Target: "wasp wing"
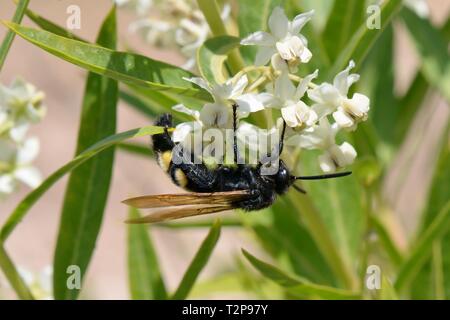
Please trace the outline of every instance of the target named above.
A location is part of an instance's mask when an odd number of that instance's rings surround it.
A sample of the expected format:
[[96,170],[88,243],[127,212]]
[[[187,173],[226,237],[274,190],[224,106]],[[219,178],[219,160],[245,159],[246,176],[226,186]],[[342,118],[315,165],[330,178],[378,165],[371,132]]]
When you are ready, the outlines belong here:
[[230,210],[235,208],[233,205],[229,204],[228,205],[208,206],[191,206],[180,208],[176,208],[159,211],[153,213],[141,218],[133,219],[125,221],[126,223],[135,224],[153,223],[160,222],[201,215],[210,214],[223,211]]
[[156,208],[172,206],[195,205],[207,204],[208,205],[227,205],[236,201],[243,199],[249,195],[248,190],[237,190],[237,191],[206,193],[190,193],[172,194],[150,195],[131,198],[124,200],[123,203],[136,208]]

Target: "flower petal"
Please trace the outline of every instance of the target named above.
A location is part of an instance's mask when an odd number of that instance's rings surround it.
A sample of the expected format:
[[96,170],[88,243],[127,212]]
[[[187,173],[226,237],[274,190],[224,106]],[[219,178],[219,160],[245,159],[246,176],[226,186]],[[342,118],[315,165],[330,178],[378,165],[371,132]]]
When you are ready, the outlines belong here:
[[289,25],[289,21],[285,14],[284,10],[280,7],[275,7],[270,17],[268,22],[269,28],[271,32],[276,38],[281,39],[285,37],[288,31]]
[[249,45],[268,46],[272,46],[274,45],[276,41],[274,37],[270,34],[266,32],[262,31],[258,31],[253,33],[241,40],[240,44],[243,45]]
[[183,80],[185,80],[195,84],[200,87],[211,93],[211,89],[212,90],[210,86],[204,79],[199,77],[195,77],[189,78],[183,77]]
[[290,33],[293,35],[297,35],[306,23],[311,19],[314,14],[314,10],[312,10],[298,15],[294,18],[290,24],[289,29]]
[[258,66],[262,66],[266,64],[270,61],[271,57],[277,52],[275,48],[271,47],[259,47],[255,58],[255,65]]
[[364,120],[365,120],[366,117],[369,110],[370,100],[367,96],[364,95],[359,93],[355,93],[351,99],[346,99],[345,101],[345,105],[353,115]]
[[14,171],[14,176],[25,184],[32,188],[36,188],[37,187],[41,184],[42,180],[42,178],[41,174],[38,169],[35,168],[30,166],[27,166],[19,168],[18,169]]
[[190,109],[185,106],[182,104],[178,104],[174,106],[173,105],[172,109],[178,112],[184,113],[191,116],[195,119],[198,120],[200,115],[199,111]]
[[34,137],[30,138],[28,138],[19,149],[18,152],[16,161],[17,165],[22,165],[31,163],[36,157],[39,151],[40,144],[38,138]]
[[15,187],[14,179],[12,175],[8,174],[5,174],[0,176],[0,197],[3,193],[3,195],[7,195],[12,193],[14,191]]
[[179,142],[183,142],[189,134],[193,131],[194,131],[195,126],[195,122],[184,122],[186,123],[182,123],[178,124],[172,134],[172,139],[175,143]]
[[275,81],[275,87],[274,91],[275,95],[283,101],[292,100],[294,97],[295,92],[296,88],[295,87],[289,78],[289,74],[285,72],[284,71]]
[[294,105],[289,105],[291,106],[284,107],[281,109],[281,113],[283,118],[286,122],[286,124],[290,127],[296,127],[300,124],[296,113],[296,106]]
[[231,124],[231,120],[229,108],[227,106],[217,103],[207,103],[202,109],[200,113],[200,119],[205,126],[209,127],[228,128]]
[[314,89],[308,90],[308,97],[315,102],[321,104],[328,104],[332,107],[337,107],[341,102],[341,96],[339,92],[335,87],[328,83],[323,83]]
[[312,57],[312,52],[305,46],[304,46],[302,51],[300,55],[299,56],[300,60],[302,63],[306,63],[309,62]]
[[249,114],[248,113],[260,111],[264,109],[264,107],[262,103],[258,98],[259,97],[255,94],[250,93],[242,95],[235,99],[239,107],[238,108],[238,112],[245,116]]
[[337,111],[333,113],[333,117],[336,122],[340,127],[345,128],[351,128],[354,124],[354,120],[340,107]]
[[308,88],[308,86],[312,80],[318,76],[318,70],[317,68],[314,72],[304,77],[304,78],[299,84],[296,89],[295,95],[294,96],[294,100],[298,100],[302,98]]
[[233,87],[230,95],[230,99],[232,99],[242,94],[244,90],[248,83],[248,80],[247,75],[244,75],[238,79],[236,83]]
[[321,155],[318,157],[319,165],[322,171],[326,173],[328,173],[336,171],[336,166],[333,160],[328,152],[325,152],[325,153]]
[[349,76],[349,73],[352,68],[354,68],[355,64],[353,60],[351,60],[346,68],[335,76],[333,83],[334,87],[339,91],[342,96],[347,96],[348,90],[351,84],[352,84],[359,79],[359,76],[355,74]]

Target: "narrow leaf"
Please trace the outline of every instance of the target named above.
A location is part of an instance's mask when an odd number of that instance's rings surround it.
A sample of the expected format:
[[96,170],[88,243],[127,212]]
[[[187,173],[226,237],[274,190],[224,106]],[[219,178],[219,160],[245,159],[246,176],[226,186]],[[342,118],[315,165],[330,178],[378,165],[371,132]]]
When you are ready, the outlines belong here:
[[[148,232],[149,228],[145,225],[133,224],[128,224],[128,274],[130,290],[132,299],[137,300],[166,299],[167,295],[165,286],[155,250]],[[129,215],[129,219],[135,219],[140,217],[139,211],[130,207]]]
[[[0,47],[0,71],[2,68],[4,63],[15,36],[15,34],[13,31],[9,30],[6,34],[6,35]],[[15,23],[20,24],[25,13],[27,7],[29,3],[29,0],[20,0],[18,4],[12,21]]]
[[358,295],[349,291],[326,286],[319,285],[312,283],[306,279],[301,278],[296,276],[292,276],[273,266],[258,259],[242,248],[243,254],[247,259],[262,275],[275,282],[286,289],[289,293],[300,297],[304,297],[326,299],[357,299]]
[[[66,282],[68,266],[75,265],[80,267],[82,280],[84,276],[92,255],[100,228],[107,199],[112,172],[114,157],[114,148],[106,151],[97,157],[88,161],[71,172],[64,199],[54,260],[54,270],[53,275],[54,295],[56,299],[75,299],[80,291],[67,288]],[[88,73],[81,115],[76,154],[78,154],[95,142],[115,133],[116,127],[116,111],[118,96],[118,85],[115,80],[92,73]],[[96,43],[113,50],[116,45],[116,14],[114,6],[103,23]]]
[[216,221],[211,228],[207,236],[202,243],[193,260],[189,266],[182,279],[177,289],[173,295],[171,299],[182,300],[187,298],[200,273],[206,265],[218,241],[220,235],[221,227],[220,221],[216,219]]
[[189,72],[171,65],[136,54],[124,52],[115,51],[99,46],[63,37],[49,32],[21,26],[11,22],[2,21],[8,28],[26,40],[56,56],[81,67],[89,71],[110,77],[116,80],[145,87],[154,90],[162,90],[176,94],[189,96],[193,96],[206,101],[212,100],[210,96],[206,91],[195,88],[188,82],[183,80],[184,77],[192,77],[193,75]]

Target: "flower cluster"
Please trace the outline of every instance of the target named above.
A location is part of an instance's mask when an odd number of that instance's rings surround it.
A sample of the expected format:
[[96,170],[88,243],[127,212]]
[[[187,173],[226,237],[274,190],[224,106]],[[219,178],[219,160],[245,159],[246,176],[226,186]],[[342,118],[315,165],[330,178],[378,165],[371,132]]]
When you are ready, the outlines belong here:
[[[191,139],[194,132],[212,128],[223,130],[233,129],[233,106],[237,106],[238,129],[237,134],[239,140],[243,140],[242,135],[250,134],[262,138],[267,138],[275,131],[279,131],[284,121],[286,126],[285,135],[285,145],[308,149],[318,149],[323,152],[319,157],[320,168],[325,172],[331,172],[351,164],[357,155],[352,145],[347,142],[340,144],[336,143],[336,135],[341,130],[354,131],[359,123],[367,119],[370,101],[368,97],[360,93],[349,96],[349,88],[359,79],[359,75],[350,72],[356,64],[351,60],[347,67],[336,75],[332,83],[325,82],[317,85],[312,82],[318,75],[318,70],[302,78],[293,73],[312,58],[312,54],[307,45],[307,39],[299,32],[313,16],[313,11],[297,15],[292,21],[288,20],[283,9],[276,6],[269,19],[268,26],[270,32],[258,31],[241,40],[241,45],[252,45],[258,47],[254,66],[246,68],[224,83],[211,85],[201,78],[185,79],[208,91],[213,96],[214,102],[205,104],[200,111],[191,110],[182,105],[173,106],[174,110],[190,115],[194,121],[179,124],[174,131],[174,141],[183,143]],[[241,120],[251,114],[263,110],[270,113],[279,110],[280,118],[275,127],[261,132],[259,128]],[[261,71],[259,78],[250,83],[246,71]]]
[[39,185],[41,181],[41,176],[38,170],[32,166],[32,162],[38,154],[39,148],[39,140],[35,137],[27,137],[27,133],[31,124],[39,122],[45,114],[46,109],[42,102],[44,98],[43,92],[39,91],[32,85],[21,79],[17,79],[8,87],[0,85],[0,197],[10,194],[16,189],[19,181],[33,188]]
[[[150,44],[163,47],[178,47],[187,60],[183,67],[188,70],[195,70],[195,57],[197,49],[203,44],[208,37],[210,30],[208,25],[202,13],[199,9],[195,0],[113,0],[119,6],[128,7],[134,10],[138,14],[139,19],[130,24],[129,29],[132,33],[138,32],[142,34],[146,41]],[[222,11],[222,19],[226,20],[230,13],[230,5],[225,5]]]

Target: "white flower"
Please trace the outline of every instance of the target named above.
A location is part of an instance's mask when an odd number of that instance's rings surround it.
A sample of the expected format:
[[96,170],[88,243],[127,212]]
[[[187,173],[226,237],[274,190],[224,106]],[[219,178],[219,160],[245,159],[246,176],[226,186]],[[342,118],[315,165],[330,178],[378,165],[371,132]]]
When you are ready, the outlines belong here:
[[266,154],[271,152],[274,148],[278,146],[280,137],[280,133],[283,123],[281,117],[277,121],[276,125],[269,129],[262,129],[257,126],[251,124],[246,122],[242,122],[238,128],[236,134],[239,143],[244,145],[251,150],[256,151],[265,156]]
[[335,122],[332,126],[326,117],[320,120],[318,125],[304,130],[301,134],[297,134],[287,139],[286,144],[296,146],[307,149],[319,149],[324,151],[322,155],[319,156],[319,165],[324,172],[332,172],[339,168],[349,165],[353,162],[357,155],[355,149],[349,143],[345,142],[338,146],[335,141],[335,137],[339,129],[339,128]]
[[408,7],[416,13],[419,17],[424,18],[428,18],[430,9],[426,0],[404,0],[404,5]]
[[137,14],[142,16],[143,15],[147,14],[150,9],[153,5],[153,0],[113,0],[113,1],[117,6],[122,7],[128,7],[134,9]]
[[312,54],[307,47],[307,39],[299,33],[303,27],[311,18],[314,13],[313,10],[296,16],[292,21],[289,21],[281,7],[275,7],[268,22],[270,33],[262,31],[258,31],[249,35],[241,41],[241,45],[255,45],[259,46],[255,61],[255,65],[265,65],[274,55],[278,53],[280,57],[290,65],[294,67],[300,62],[305,63],[311,59]]
[[252,93],[243,93],[248,83],[248,77],[245,75],[236,80],[230,79],[225,82],[226,83],[210,85],[204,79],[196,77],[192,78],[185,78],[185,80],[189,81],[208,91],[212,96],[214,100],[214,103],[205,104],[200,113],[200,119],[206,127],[231,128],[232,124],[232,106],[234,103],[238,106],[237,111],[240,118],[248,116],[252,112],[256,112],[264,109],[263,105],[256,94]]
[[148,43],[154,45],[163,46],[167,46],[173,41],[173,37],[170,33],[173,27],[169,22],[164,21],[148,17],[148,18],[141,19],[131,23],[128,28],[131,34],[132,33],[140,32]]
[[370,101],[368,97],[359,93],[355,93],[351,99],[347,97],[350,86],[360,79],[358,74],[349,74],[350,70],[355,66],[354,62],[350,60],[348,67],[344,70],[336,75],[332,84],[324,83],[317,87],[308,91],[308,97],[316,103],[312,107],[320,119],[332,113],[333,117],[340,127],[350,130],[356,129],[356,125],[361,121],[366,121],[368,113]]
[[36,188],[41,183],[42,179],[40,172],[31,165],[38,153],[39,149],[39,142],[37,138],[29,138],[18,144],[11,140],[4,138],[0,138],[0,196],[8,195],[14,191],[17,187],[17,182],[21,182],[32,188]]
[[28,83],[17,77],[9,87],[4,86],[0,86],[0,135],[1,135],[8,131],[10,137],[15,141],[22,141],[24,138],[30,123],[35,123],[41,120],[45,116],[46,109],[42,102],[45,96],[43,92],[36,89],[32,84]]
[[317,69],[315,72],[305,77],[296,88],[291,82],[287,73],[283,73],[276,79],[275,83],[274,94],[267,93],[263,93],[259,95],[265,106],[275,108],[280,108],[282,116],[288,126],[290,127],[299,129],[304,127],[313,125],[317,120],[317,116],[315,112],[302,101],[300,100],[304,95],[311,80],[317,77],[318,71]]
[[178,124],[173,132],[172,136],[172,140],[176,143],[180,142],[184,142],[189,135],[193,132],[202,128],[204,124],[200,120],[200,115],[199,111],[193,110],[190,109],[181,104],[179,104],[172,107],[173,110],[183,113],[187,114],[195,120],[190,122],[185,122]]

